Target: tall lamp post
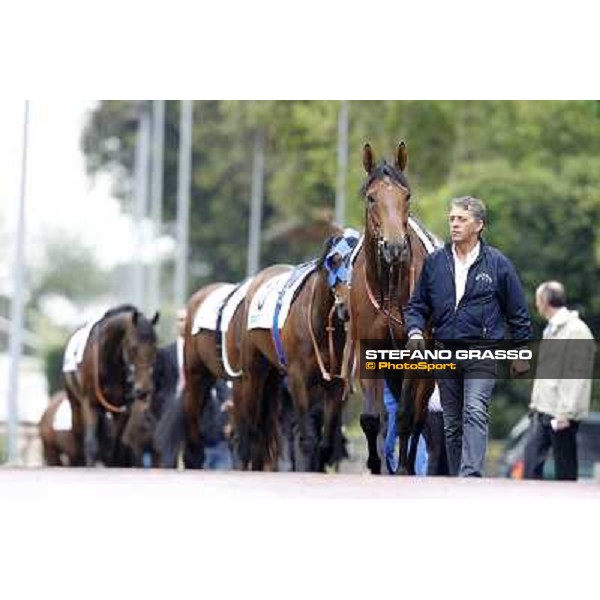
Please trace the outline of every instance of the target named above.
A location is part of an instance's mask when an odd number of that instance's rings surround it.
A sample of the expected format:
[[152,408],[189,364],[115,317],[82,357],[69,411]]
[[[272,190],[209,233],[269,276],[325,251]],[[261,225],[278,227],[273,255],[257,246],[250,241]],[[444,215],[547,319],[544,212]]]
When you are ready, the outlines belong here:
[[21,174],[14,270],[14,288],[11,302],[10,321],[8,394],[7,436],[8,440],[7,456],[9,464],[18,464],[18,425],[19,421],[18,408],[18,378],[21,355],[24,324],[24,273],[25,265],[24,254],[26,222],[25,217],[25,207],[27,172],[28,135],[29,131],[29,100],[24,105],[23,143],[21,159]]

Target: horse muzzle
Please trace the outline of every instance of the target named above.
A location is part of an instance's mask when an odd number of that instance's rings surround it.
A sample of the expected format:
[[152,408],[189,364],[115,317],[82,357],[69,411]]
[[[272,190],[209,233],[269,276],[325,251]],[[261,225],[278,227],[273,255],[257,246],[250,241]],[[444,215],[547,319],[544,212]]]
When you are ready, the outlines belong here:
[[134,391],[134,399],[137,400],[144,400],[149,398],[151,393],[151,389],[135,388]]
[[405,259],[408,253],[408,244],[406,240],[399,242],[390,243],[387,239],[383,239],[380,243],[381,254],[386,263],[393,264]]
[[350,314],[347,306],[346,303],[336,303],[336,314],[338,318],[339,319],[344,322],[346,322],[350,319]]

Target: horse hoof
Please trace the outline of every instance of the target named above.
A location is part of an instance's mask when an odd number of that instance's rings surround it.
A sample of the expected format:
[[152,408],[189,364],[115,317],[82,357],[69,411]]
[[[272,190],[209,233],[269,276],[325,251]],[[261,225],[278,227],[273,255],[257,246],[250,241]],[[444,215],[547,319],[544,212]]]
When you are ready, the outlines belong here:
[[367,438],[371,436],[377,436],[379,432],[380,428],[380,419],[379,415],[361,414],[360,417],[360,426]]
[[381,474],[381,460],[377,457],[373,457],[375,458],[368,458],[367,463],[366,462],[367,467],[373,475],[377,475]]

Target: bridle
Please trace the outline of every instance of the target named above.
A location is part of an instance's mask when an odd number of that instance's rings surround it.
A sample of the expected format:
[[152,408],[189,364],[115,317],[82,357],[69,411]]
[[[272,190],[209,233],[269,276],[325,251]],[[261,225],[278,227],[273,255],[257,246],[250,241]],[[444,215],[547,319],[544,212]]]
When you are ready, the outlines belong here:
[[[94,362],[93,368],[94,372],[94,388],[96,396],[100,404],[109,412],[122,414],[129,410],[129,403],[118,406],[112,403],[107,399],[102,390],[99,373],[100,330],[95,341]],[[126,392],[125,396],[128,401],[134,399],[134,384],[136,380],[136,366],[134,362],[129,359],[126,348],[123,344],[121,357],[125,366],[126,376]]]
[[101,387],[99,377],[99,342],[96,338],[95,344],[95,348],[93,360],[94,364],[93,366],[94,374],[94,389],[96,397],[101,405],[108,411],[114,413],[125,413],[128,409],[127,405],[116,406],[106,399]]
[[[367,228],[372,241],[376,264],[376,274],[379,285],[378,300],[369,283],[366,270],[367,262],[363,262],[363,273],[367,294],[371,303],[377,312],[381,313],[385,316],[392,341],[396,344],[393,333],[392,323],[403,328],[405,324],[402,301],[402,290],[398,290],[398,283],[405,280],[408,274],[408,299],[412,295],[415,285],[415,268],[413,258],[413,251],[411,239],[408,228],[408,217],[404,227],[404,234],[402,238],[402,253],[399,260],[390,262],[385,256],[386,242],[381,233],[381,226],[374,217],[372,207],[376,204],[368,199],[367,212]],[[392,313],[395,308],[398,314]]]

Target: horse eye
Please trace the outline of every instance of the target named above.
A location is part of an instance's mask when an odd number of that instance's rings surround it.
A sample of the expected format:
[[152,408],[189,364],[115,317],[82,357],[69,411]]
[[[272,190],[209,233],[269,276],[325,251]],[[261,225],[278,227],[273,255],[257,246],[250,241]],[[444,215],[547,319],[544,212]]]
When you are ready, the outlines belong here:
[[375,198],[373,198],[370,194],[369,196],[368,194],[367,199],[370,204],[374,204],[375,202]]

